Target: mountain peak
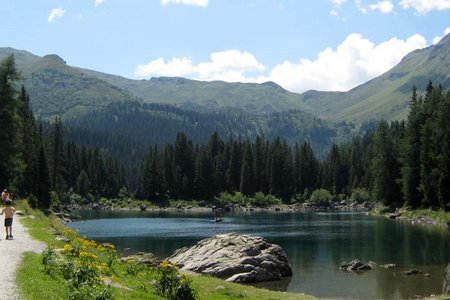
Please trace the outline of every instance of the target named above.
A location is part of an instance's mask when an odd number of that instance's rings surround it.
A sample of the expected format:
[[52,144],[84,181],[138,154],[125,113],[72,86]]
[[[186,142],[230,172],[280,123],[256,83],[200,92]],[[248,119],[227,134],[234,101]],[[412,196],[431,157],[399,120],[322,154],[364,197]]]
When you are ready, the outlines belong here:
[[43,57],[42,58],[43,61],[55,63],[62,64],[66,65],[66,60],[65,62],[62,58],[55,54],[48,54],[50,55],[46,55]]
[[268,81],[261,84],[261,85],[270,87],[281,90],[285,91],[283,90],[285,89],[276,83],[272,81]]

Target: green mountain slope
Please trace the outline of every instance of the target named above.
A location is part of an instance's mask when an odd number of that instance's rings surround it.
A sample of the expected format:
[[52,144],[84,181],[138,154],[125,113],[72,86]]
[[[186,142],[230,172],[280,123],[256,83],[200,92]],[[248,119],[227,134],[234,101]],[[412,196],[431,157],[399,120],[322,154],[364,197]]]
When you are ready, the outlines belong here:
[[421,92],[430,80],[446,88],[450,88],[450,33],[436,45],[423,49],[414,51],[404,57],[400,63],[384,74],[346,92],[330,92],[310,91],[300,94],[289,92],[273,82],[267,82],[262,84],[242,83],[230,83],[219,81],[207,82],[178,78],[161,77],[148,80],[134,80],[90,70],[67,66],[63,60],[55,55],[49,55],[41,58],[28,52],[7,48],[0,48],[0,59],[10,53],[14,53],[18,67],[24,75],[24,83],[30,94],[32,106],[37,116],[46,117],[61,115],[67,118],[73,118],[106,106],[111,103],[140,99],[146,103],[158,103],[171,104],[190,110],[216,111],[225,108],[235,108],[251,114],[263,115],[275,112],[283,112],[295,110],[311,113],[316,117],[336,122],[345,121],[360,124],[382,118],[389,120],[405,118],[409,105],[409,98],[414,84]]
[[68,66],[61,58],[56,55],[49,55],[42,57],[35,56],[28,52],[17,50],[10,48],[0,48],[0,60],[8,55],[13,54],[15,59],[17,68],[21,73],[23,80],[19,83],[25,86],[30,95],[31,105],[34,111],[36,117],[49,118],[59,115],[65,118],[75,118],[87,112],[98,109],[114,102],[129,101],[132,97],[120,89],[97,78],[89,76],[80,71],[75,68]]
[[375,119],[383,118],[388,120],[401,119],[405,117],[408,111],[409,101],[413,86],[417,87],[419,91],[423,91],[430,80],[437,84],[441,84],[445,88],[450,88],[450,33],[437,44],[420,50],[415,50],[404,57],[400,63],[390,70],[380,76],[344,93],[309,92],[302,94],[303,102],[308,103],[316,114],[328,119],[352,121],[358,123]]
[[195,109],[202,108],[212,110],[219,109],[225,107],[239,108],[247,112],[260,114],[261,113],[279,112],[294,109],[308,111],[308,105],[301,101],[300,95],[287,91],[275,83],[271,82],[267,82],[262,84],[248,83],[231,83],[219,81],[206,82],[174,77],[165,77],[153,78],[149,80],[133,80],[122,77],[84,69],[79,69],[87,74],[98,78],[118,87],[127,92],[141,99],[148,103],[159,103],[172,104],[190,109]]

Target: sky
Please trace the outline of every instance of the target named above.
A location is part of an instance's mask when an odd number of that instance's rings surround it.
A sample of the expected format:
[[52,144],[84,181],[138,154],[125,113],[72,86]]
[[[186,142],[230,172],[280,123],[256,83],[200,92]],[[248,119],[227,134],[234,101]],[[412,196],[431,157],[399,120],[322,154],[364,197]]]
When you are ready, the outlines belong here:
[[57,54],[70,65],[122,76],[133,79],[148,79],[161,76],[176,76],[205,81],[218,80],[233,82],[259,82],[273,81],[290,91],[300,93],[312,89],[324,91],[346,91],[387,71],[398,63],[408,52],[436,44],[445,34],[450,33],[450,0],[0,0],[0,47],[10,47],[31,52],[36,55]]

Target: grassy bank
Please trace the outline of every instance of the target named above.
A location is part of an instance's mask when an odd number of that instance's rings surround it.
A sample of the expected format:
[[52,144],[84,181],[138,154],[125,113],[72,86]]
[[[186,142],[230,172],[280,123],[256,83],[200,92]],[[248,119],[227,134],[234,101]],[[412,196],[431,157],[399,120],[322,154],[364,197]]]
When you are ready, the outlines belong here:
[[389,217],[393,215],[397,217],[402,220],[417,224],[421,223],[447,227],[450,221],[450,213],[443,210],[421,209],[415,209],[413,210],[406,208],[397,209],[394,213],[389,207],[382,206],[380,205],[376,207],[370,212],[374,215]]
[[80,237],[73,231],[67,228],[55,217],[45,215],[41,212],[30,208],[24,200],[15,206],[25,214],[20,220],[28,229],[31,236],[48,244],[49,248],[41,254],[27,253],[21,263],[16,274],[18,289],[24,300],[39,299],[163,299],[169,298],[176,299],[172,287],[177,286],[181,294],[176,297],[186,296],[188,300],[190,295],[195,294],[195,299],[314,299],[309,296],[301,294],[295,294],[271,291],[238,284],[229,283],[219,279],[202,276],[192,276],[181,274],[175,266],[165,263],[155,267],[151,267],[140,264],[132,260],[122,261],[118,256],[113,246],[106,244],[101,245]]

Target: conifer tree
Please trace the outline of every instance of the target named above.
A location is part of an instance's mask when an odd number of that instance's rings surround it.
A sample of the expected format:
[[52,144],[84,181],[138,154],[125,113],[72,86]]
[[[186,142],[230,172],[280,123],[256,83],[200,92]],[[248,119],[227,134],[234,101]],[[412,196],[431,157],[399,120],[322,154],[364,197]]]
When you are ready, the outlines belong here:
[[421,138],[421,132],[424,122],[424,118],[422,105],[422,99],[417,94],[415,86],[411,97],[410,108],[406,130],[405,143],[404,142],[405,152],[402,170],[402,190],[405,203],[411,207],[416,208],[420,206],[423,196],[420,190],[421,174],[420,168]]
[[395,203],[401,204],[402,200],[400,192],[400,188],[397,181],[400,175],[399,165],[391,136],[390,137],[389,126],[386,121],[381,121],[378,126],[378,130],[375,136],[374,145],[374,157],[372,161],[372,171],[374,180],[372,193],[373,191],[374,198],[380,201],[385,205],[389,206]]
[[20,144],[18,129],[19,120],[17,115],[18,109],[18,103],[15,96],[14,82],[20,77],[15,67],[14,57],[10,55],[0,62],[0,147],[0,175],[0,183],[6,187],[15,183],[13,182],[19,175],[23,168],[23,165],[19,146]]

